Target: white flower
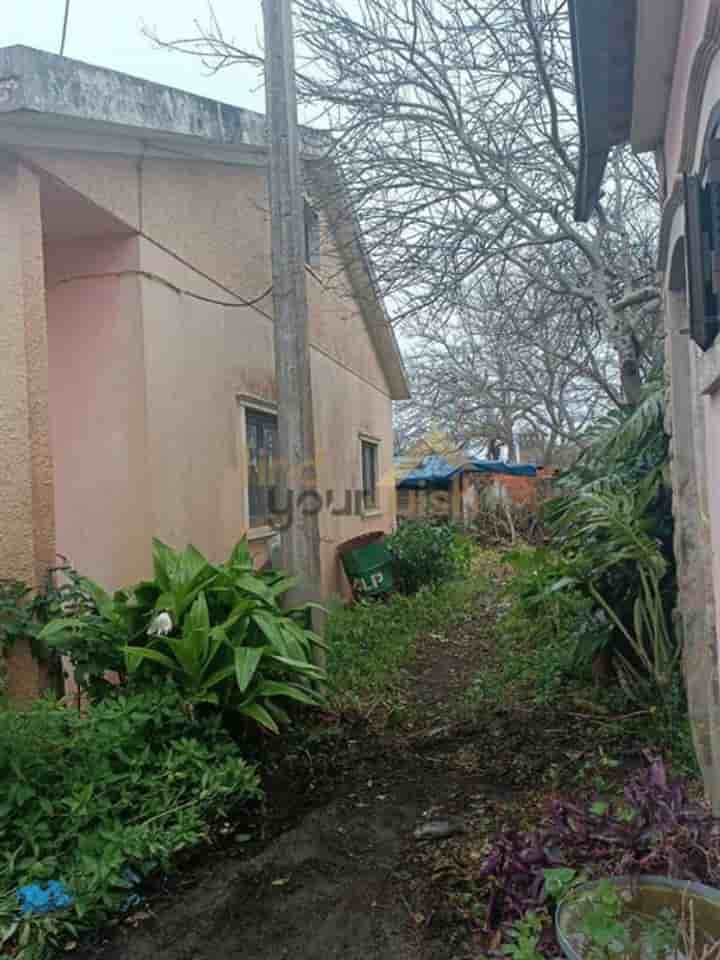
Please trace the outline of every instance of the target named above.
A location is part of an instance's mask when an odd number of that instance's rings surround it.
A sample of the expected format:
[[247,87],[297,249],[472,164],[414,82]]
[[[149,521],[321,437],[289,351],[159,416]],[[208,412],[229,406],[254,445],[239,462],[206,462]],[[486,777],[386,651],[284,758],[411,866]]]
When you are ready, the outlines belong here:
[[147,632],[148,636],[167,636],[173,631],[173,622],[168,612],[161,612],[154,618],[149,627]]

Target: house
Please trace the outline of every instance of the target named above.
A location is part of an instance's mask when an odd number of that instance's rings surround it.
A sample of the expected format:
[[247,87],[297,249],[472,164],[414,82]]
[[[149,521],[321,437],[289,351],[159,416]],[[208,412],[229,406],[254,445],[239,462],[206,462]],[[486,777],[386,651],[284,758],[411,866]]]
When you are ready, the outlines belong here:
[[534,465],[509,463],[476,459],[461,455],[444,457],[435,453],[414,461],[410,457],[396,458],[395,469],[397,492],[397,512],[399,520],[406,520],[431,517],[461,524],[471,524],[484,498],[489,496],[498,501],[504,501],[535,508],[540,490],[538,482],[542,475]]
[[[0,575],[39,584],[59,553],[109,589],[132,583],[150,573],[153,534],[178,547],[191,542],[216,561],[245,533],[260,564],[268,558],[275,534],[268,515],[276,431],[269,219],[266,180],[267,148],[263,115],[18,45],[0,50],[0,347],[4,364],[0,385]],[[354,219],[343,203],[339,177],[327,158],[324,136],[305,129],[302,150],[307,183],[307,271],[323,596],[344,590],[337,545],[369,529],[389,530],[395,519],[391,404],[409,395],[398,346],[378,296]],[[31,690],[39,678],[22,648],[15,650],[15,674]]]
[[581,139],[580,172],[577,180],[576,217],[582,221],[592,216],[610,149],[629,142],[637,153],[654,152],[660,174],[662,211],[658,272],[662,283],[669,398],[668,428],[672,436],[672,474],[679,595],[679,625],[684,638],[685,669],[698,756],[716,809],[720,811],[720,708],[718,660],[720,633],[720,339],[718,335],[720,271],[720,0],[571,0],[570,7]]

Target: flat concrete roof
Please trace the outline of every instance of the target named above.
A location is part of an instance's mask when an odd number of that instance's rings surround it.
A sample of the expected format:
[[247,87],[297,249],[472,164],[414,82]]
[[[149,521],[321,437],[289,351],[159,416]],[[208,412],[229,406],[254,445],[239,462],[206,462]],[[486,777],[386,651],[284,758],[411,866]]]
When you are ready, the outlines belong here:
[[[155,134],[188,137],[213,145],[266,149],[265,116],[259,113],[122,73],[21,45],[0,48],[0,114],[32,114],[63,121],[82,121],[132,130],[136,137],[140,131]],[[321,131],[302,128],[303,150],[306,156],[323,156],[328,150],[328,136]]]

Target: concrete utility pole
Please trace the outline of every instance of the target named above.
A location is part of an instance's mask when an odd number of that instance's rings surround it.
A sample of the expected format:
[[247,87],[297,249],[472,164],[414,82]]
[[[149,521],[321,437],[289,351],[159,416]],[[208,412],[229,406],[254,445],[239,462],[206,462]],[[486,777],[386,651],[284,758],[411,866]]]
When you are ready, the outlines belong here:
[[305,504],[297,502],[304,492],[317,490],[316,476],[305,263],[304,187],[297,116],[291,7],[290,0],[264,0],[266,109],[270,141],[269,184],[271,211],[273,301],[274,309],[274,347],[277,390],[279,439],[277,485],[278,509],[284,509],[292,495],[292,519],[282,534],[282,564],[289,572],[302,576],[303,582],[288,598],[294,604],[318,599],[320,575],[318,505],[315,497],[306,497]]

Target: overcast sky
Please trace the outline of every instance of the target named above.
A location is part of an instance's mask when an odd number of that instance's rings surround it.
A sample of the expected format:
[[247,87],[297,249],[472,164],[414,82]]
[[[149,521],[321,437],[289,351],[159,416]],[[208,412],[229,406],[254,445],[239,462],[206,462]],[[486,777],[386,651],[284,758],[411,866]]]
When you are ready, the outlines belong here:
[[[131,74],[236,105],[264,112],[264,95],[255,72],[249,68],[236,67],[209,77],[198,59],[155,48],[141,33],[143,22],[167,39],[191,36],[195,33],[194,20],[208,21],[207,0],[82,0],[71,0],[68,32],[65,52],[66,56]],[[0,46],[22,44],[57,53],[59,49],[65,0],[0,0],[3,9],[0,24]],[[241,44],[257,48],[262,32],[261,0],[214,0],[213,6],[226,36],[238,40]]]

